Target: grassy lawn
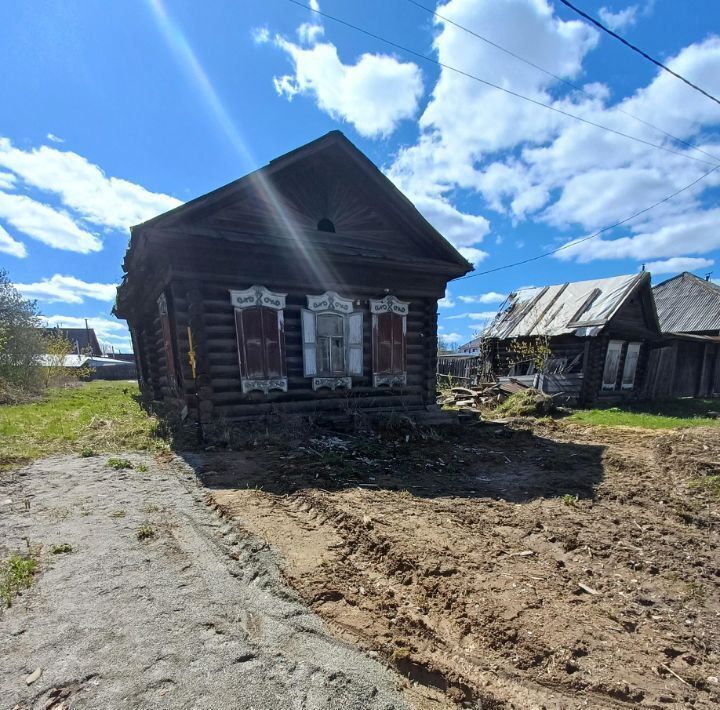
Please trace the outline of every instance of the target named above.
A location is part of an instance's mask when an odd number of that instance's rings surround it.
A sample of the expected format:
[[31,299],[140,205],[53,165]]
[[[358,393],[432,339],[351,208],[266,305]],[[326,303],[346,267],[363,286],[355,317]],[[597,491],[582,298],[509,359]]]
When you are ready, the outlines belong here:
[[605,426],[626,426],[653,429],[661,429],[684,428],[702,426],[720,426],[720,420],[708,416],[708,412],[720,412],[720,401],[709,399],[681,399],[644,403],[634,403],[625,405],[583,410],[578,410],[568,417],[566,421]]
[[34,459],[55,454],[72,452],[90,456],[96,453],[135,450],[163,451],[168,449],[168,443],[161,437],[157,418],[147,415],[134,398],[138,391],[136,383],[124,381],[116,382],[97,381],[69,388],[51,389],[43,400],[26,404],[0,406],[0,470],[19,465]]

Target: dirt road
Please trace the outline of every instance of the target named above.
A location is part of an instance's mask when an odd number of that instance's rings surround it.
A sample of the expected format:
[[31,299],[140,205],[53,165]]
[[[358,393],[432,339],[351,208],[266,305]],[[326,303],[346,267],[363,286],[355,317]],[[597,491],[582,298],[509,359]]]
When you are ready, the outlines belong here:
[[203,455],[194,461],[221,511],[242,530],[265,539],[283,555],[286,578],[340,636],[376,651],[417,683],[419,707],[468,706],[523,708],[720,707],[720,568],[717,549],[720,506],[709,476],[720,473],[720,434],[717,429],[658,433],[549,424],[534,428],[476,428],[438,440],[370,444],[363,438],[343,437],[312,440],[303,451]]
[[[239,536],[205,504],[203,494],[190,470],[175,463],[159,464],[150,457],[128,456],[135,468],[118,472],[107,467],[105,457],[47,459],[0,479],[0,558],[29,544],[42,545],[39,574],[32,588],[0,614],[0,706],[4,709],[137,708],[268,709],[372,708],[386,710],[407,707],[397,688],[397,677],[377,662],[343,642],[329,637],[318,617],[299,602],[280,577],[273,551],[253,536]],[[66,543],[73,547],[71,553],[51,554],[50,547]],[[153,532],[143,541],[136,535],[143,524]],[[42,674],[29,685],[26,681],[38,668]]]

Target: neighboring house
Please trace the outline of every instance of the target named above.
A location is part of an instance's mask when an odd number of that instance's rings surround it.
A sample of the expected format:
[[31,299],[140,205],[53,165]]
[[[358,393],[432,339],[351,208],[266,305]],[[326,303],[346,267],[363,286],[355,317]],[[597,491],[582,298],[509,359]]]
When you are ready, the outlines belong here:
[[720,287],[686,271],[657,285],[653,289],[663,340],[652,352],[649,360],[646,393],[648,397],[720,396]]
[[[661,335],[650,285],[650,273],[644,273],[527,289],[511,294],[494,320],[479,337],[461,347],[461,352],[482,354],[485,369],[504,379],[512,377],[569,401],[584,403],[638,396],[650,346]],[[538,371],[537,359],[544,359],[544,366]],[[542,358],[532,357],[533,352],[541,354]]]
[[102,356],[101,348],[93,328],[70,328],[54,327],[52,328],[41,328],[40,331],[45,335],[59,335],[70,341],[73,352],[77,355],[90,355],[98,357]]
[[256,172],[131,229],[131,242],[124,261],[125,276],[118,292],[115,314],[129,322],[142,390],[147,398],[199,409],[203,420],[216,413],[231,420],[267,414],[351,411],[355,408],[421,410],[436,404],[437,306],[448,281],[471,270],[471,266],[422,216],[412,204],[342,133],[336,131],[274,160]]
[[137,377],[135,362],[104,357],[96,357],[88,355],[80,355],[74,354],[61,356],[45,354],[38,356],[38,364],[44,367],[61,367],[76,370],[86,368],[88,372],[87,379],[94,380],[100,379],[107,380],[133,379]]

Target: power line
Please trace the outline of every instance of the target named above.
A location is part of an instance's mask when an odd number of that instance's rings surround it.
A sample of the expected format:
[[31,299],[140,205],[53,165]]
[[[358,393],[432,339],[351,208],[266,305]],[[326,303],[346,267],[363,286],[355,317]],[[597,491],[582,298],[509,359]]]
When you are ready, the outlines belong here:
[[423,60],[510,95],[562,115],[639,143],[707,165],[717,165],[710,162],[644,139],[637,137],[598,123],[524,95],[437,60],[432,57],[394,42],[345,20],[309,6],[297,0],[287,0],[291,3],[325,18],[333,21]]
[[636,52],[655,65],[679,79],[695,90],[704,95],[716,103],[720,105],[720,100],[684,77],[657,60],[607,27],[597,20],[575,6],[567,0],[559,0],[565,5],[605,32],[612,36],[631,49]]
[[[405,0],[409,3],[445,22],[471,35],[493,47],[560,82],[594,101],[595,97],[583,88],[512,51],[483,35],[439,13],[433,9],[415,0]],[[637,121],[646,126],[658,131],[667,137],[703,154],[718,162],[720,159],[690,142],[678,137],[651,123],[623,109],[619,106],[614,106],[615,110]]]
[[453,280],[454,281],[470,279],[533,262],[595,238],[606,232],[626,223],[647,212],[671,200],[678,195],[688,190],[701,181],[720,168],[720,166],[716,166],[711,169],[690,183],[651,205],[636,212],[628,217],[602,228],[590,235],[567,243],[559,247],[516,262],[513,262],[480,272],[476,272]]

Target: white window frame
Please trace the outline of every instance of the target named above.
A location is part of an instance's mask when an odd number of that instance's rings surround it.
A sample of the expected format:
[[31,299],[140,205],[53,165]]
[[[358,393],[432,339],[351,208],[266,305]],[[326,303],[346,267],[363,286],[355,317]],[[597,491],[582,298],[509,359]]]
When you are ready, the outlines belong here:
[[[262,285],[254,285],[244,290],[230,290],[231,302],[236,311],[254,307],[262,307],[278,311],[278,337],[281,341],[280,356],[285,357],[285,350],[282,346],[282,340],[284,336],[284,312],[287,294],[274,293]],[[273,390],[287,392],[288,386],[287,376],[268,378],[247,378],[242,376],[242,357],[243,345],[240,341],[240,335],[238,331],[237,320],[235,318],[238,354],[241,376],[241,388],[243,395],[253,391],[260,391],[266,394]],[[285,371],[285,363],[281,371]]]
[[635,386],[635,382],[641,347],[642,343],[638,341],[628,342],[625,358],[621,383],[621,389],[626,390],[632,390]]
[[[619,368],[620,360],[622,356],[622,349],[625,341],[617,340],[611,340],[608,344],[603,370],[602,381],[602,390],[615,390]],[[614,378],[612,382],[606,381],[606,370],[611,352],[617,352],[617,361],[614,370]]]
[[[304,376],[312,379],[313,391],[321,388],[338,389],[352,389],[352,377],[361,377],[363,373],[363,312],[354,310],[353,300],[341,297],[335,291],[327,291],[319,295],[307,295],[307,308],[301,310],[302,327]],[[341,316],[343,320],[344,346],[344,359],[345,365],[343,375],[333,376],[318,372],[317,353],[317,317],[324,314],[332,314]]]

